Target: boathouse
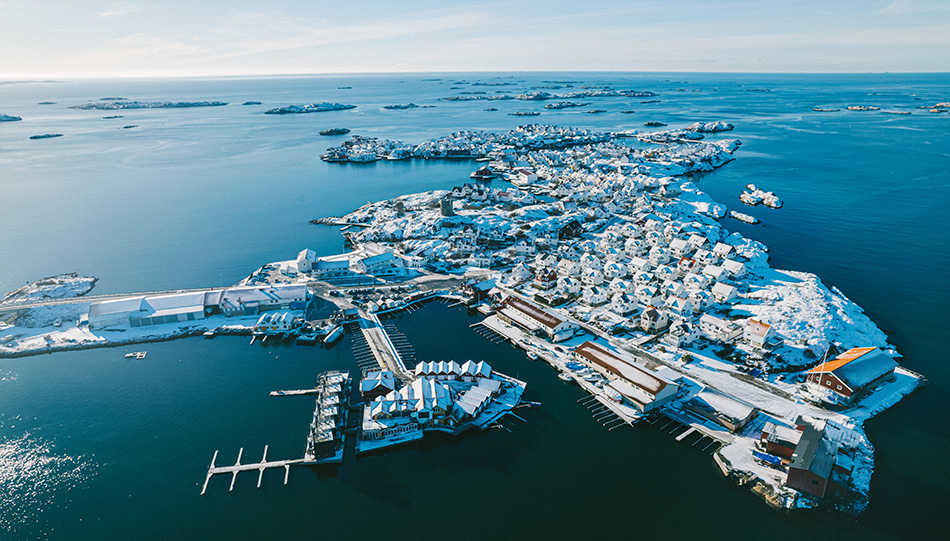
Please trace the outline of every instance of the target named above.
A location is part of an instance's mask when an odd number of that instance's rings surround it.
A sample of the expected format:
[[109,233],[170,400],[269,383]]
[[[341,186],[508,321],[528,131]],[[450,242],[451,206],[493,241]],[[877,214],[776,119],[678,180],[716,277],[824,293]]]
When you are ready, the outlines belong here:
[[571,338],[579,325],[544,309],[537,305],[518,296],[510,295],[503,302],[503,306],[497,313],[500,319],[505,322],[519,327],[531,333],[545,336],[552,341],[559,342]]
[[872,388],[892,375],[898,364],[877,347],[866,347],[862,348],[853,348],[832,359],[806,371],[806,382],[812,389],[820,394],[825,394],[830,391],[841,401],[848,403],[868,389]]
[[719,424],[733,433],[739,433],[758,413],[758,409],[738,399],[708,390],[703,390],[686,404],[686,410],[703,418]]
[[586,341],[574,350],[573,355],[575,359],[591,367],[612,380],[608,385],[621,395],[624,403],[642,412],[648,412],[669,402],[676,396],[678,385],[631,362],[621,358],[611,351],[597,343]]
[[364,376],[360,383],[360,389],[361,395],[364,400],[370,401],[380,396],[387,394],[395,389],[395,378],[392,371],[383,371],[378,370],[374,371],[368,371]]
[[277,312],[270,312],[262,314],[253,328],[254,332],[269,333],[289,332],[293,328],[294,316],[289,312],[283,311]]
[[789,487],[820,498],[828,496],[842,497],[847,495],[851,468],[851,457],[839,452],[838,446],[825,436],[825,421],[806,424],[793,453],[785,483]]

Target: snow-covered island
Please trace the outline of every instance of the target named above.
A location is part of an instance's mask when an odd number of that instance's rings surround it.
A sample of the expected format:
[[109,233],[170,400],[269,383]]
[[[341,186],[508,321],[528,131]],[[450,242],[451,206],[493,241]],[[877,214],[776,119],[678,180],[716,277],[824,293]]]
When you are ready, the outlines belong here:
[[335,103],[324,102],[301,105],[293,105],[275,108],[265,111],[264,114],[301,114],[330,111],[352,109],[357,107],[354,105]]
[[[437,296],[450,296],[487,315],[479,324],[556,369],[563,380],[578,384],[612,415],[611,424],[679,423],[678,442],[699,436],[715,444],[714,459],[724,473],[763,497],[772,506],[785,509],[830,505],[856,513],[866,507],[875,454],[862,426],[865,420],[893,405],[922,385],[925,378],[897,364],[898,353],[885,334],[842,291],[827,287],[813,274],[771,268],[765,245],[724,228],[720,221],[729,211],[684,177],[728,164],[740,146],[738,139],[682,140],[629,147],[615,134],[535,124],[500,133],[464,131],[415,144],[356,136],[328,153],[327,161],[426,158],[486,158],[493,179],[366,204],[344,216],[319,218],[318,223],[342,226],[351,251],[325,258],[306,248],[293,259],[265,264],[236,286],[48,306],[43,309],[73,311],[56,317],[76,324],[54,328],[50,313],[15,307],[15,320],[0,325],[0,357],[221,332],[298,338],[323,333],[327,342],[340,335],[338,320],[356,319],[380,367],[404,382],[414,380],[377,316]],[[396,439],[415,430],[382,422],[414,389],[410,386],[375,397],[362,426]],[[315,329],[306,309],[317,297],[335,303],[340,309],[330,327]],[[471,405],[492,392],[458,388],[459,403]],[[435,399],[453,396],[428,383],[420,383]]]
[[92,110],[111,110],[134,109],[158,109],[181,108],[208,107],[225,106],[227,102],[213,101],[187,102],[154,102],[126,101],[125,98],[105,98],[113,101],[99,102],[70,106],[69,109]]
[[479,92],[463,93],[464,95],[445,97],[443,101],[466,101],[485,100],[494,101],[499,100],[503,101],[512,100],[530,101],[563,100],[582,99],[596,97],[652,97],[658,95],[650,91],[624,90],[593,89],[589,90],[582,90],[564,93],[551,93],[544,91],[536,91],[519,94],[497,94],[489,95]]
[[[523,145],[537,128],[526,126],[500,137],[510,143],[489,151],[490,168],[511,185],[462,184],[450,191],[433,191],[372,203],[329,223],[361,226],[345,235],[354,248],[375,247],[378,271],[394,275],[419,272],[487,273],[467,286],[470,297],[488,317],[483,324],[558,369],[564,378],[577,382],[624,421],[671,419],[687,428],[680,437],[697,433],[722,445],[714,456],[723,471],[779,508],[810,507],[826,503],[857,512],[866,506],[874,452],[863,431],[862,421],[889,407],[924,383],[923,377],[896,364],[897,352],[877,326],[839,290],[826,287],[812,274],[770,268],[766,246],[726,230],[718,221],[727,210],[681,176],[697,171],[708,171],[731,160],[739,141],[685,141],[680,137],[657,138],[680,141],[637,150],[608,140],[565,148]],[[468,135],[468,140],[493,141],[491,134]]]
[[21,121],[22,119],[21,117],[17,116],[2,114],[0,114],[0,122],[8,122]]
[[98,279],[94,277],[82,276],[74,272],[43,278],[4,295],[0,301],[0,305],[19,305],[35,303],[56,299],[79,297],[84,295],[93,289]]

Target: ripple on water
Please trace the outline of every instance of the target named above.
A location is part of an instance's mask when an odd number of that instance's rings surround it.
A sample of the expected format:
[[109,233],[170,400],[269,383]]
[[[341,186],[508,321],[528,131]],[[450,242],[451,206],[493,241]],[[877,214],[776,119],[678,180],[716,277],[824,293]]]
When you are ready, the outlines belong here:
[[83,456],[73,457],[57,454],[50,443],[28,432],[17,438],[0,441],[0,512],[0,538],[4,537],[4,533],[13,534],[24,529],[32,529],[43,510],[53,507],[57,504],[55,500],[70,489],[90,479],[95,473],[95,465]]

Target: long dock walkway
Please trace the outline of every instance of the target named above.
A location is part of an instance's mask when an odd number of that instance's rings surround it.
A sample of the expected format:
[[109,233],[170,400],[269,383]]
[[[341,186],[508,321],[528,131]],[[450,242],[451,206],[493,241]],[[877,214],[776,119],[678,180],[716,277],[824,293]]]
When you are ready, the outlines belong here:
[[219,452],[216,450],[212,459],[204,484],[202,488],[201,495],[205,494],[209,482],[213,475],[231,473],[232,478],[229,491],[233,491],[234,486],[238,473],[244,471],[251,471],[258,470],[259,474],[257,488],[260,488],[263,474],[266,469],[277,468],[285,468],[284,486],[288,483],[290,465],[301,464],[305,463],[305,459],[286,460],[272,461],[268,462],[266,458],[268,446],[265,445],[263,456],[261,461],[257,463],[243,464],[240,463],[243,452],[243,448],[240,449],[237,460],[234,465],[228,466],[214,466]]

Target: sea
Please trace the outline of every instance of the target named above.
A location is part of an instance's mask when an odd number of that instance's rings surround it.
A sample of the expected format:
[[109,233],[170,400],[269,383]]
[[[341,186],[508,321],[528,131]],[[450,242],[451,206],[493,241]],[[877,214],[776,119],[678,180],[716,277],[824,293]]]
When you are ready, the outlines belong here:
[[[950,115],[919,108],[950,100],[950,74],[743,74],[611,73],[471,73],[108,80],[0,81],[0,113],[24,118],[0,124],[0,293],[46,276],[73,271],[99,278],[94,294],[232,285],[264,263],[292,258],[305,247],[327,256],[344,250],[339,229],[308,223],[312,218],[340,215],[371,201],[467,183],[474,161],[424,161],[341,164],[321,162],[320,155],[349,136],[319,136],[320,130],[340,126],[357,134],[417,143],[460,130],[506,130],[531,122],[604,130],[644,129],[649,120],[680,128],[697,121],[733,123],[734,131],[707,136],[742,140],[733,162],[690,179],[721,203],[762,220],[757,226],[726,219],[723,226],[769,246],[772,267],[812,272],[862,306],[903,355],[899,362],[929,379],[924,388],[865,424],[877,461],[867,509],[856,516],[829,509],[780,513],[722,476],[709,455],[649,426],[609,430],[578,402],[584,393],[509,345],[492,343],[469,328],[481,317],[439,301],[391,320],[423,360],[487,360],[494,368],[528,382],[525,399],[540,402],[500,428],[453,437],[437,436],[386,453],[347,459],[340,467],[293,468],[285,487],[282,469],[249,474],[213,477],[204,496],[199,495],[212,454],[219,450],[217,465],[258,460],[301,457],[314,404],[312,397],[269,397],[269,390],[309,387],[319,371],[357,368],[348,336],[332,348],[283,344],[251,345],[242,337],[197,338],[0,360],[0,539],[386,538],[523,539],[663,538],[896,539],[945,537],[950,438],[947,306],[950,302]],[[653,91],[654,98],[597,97],[572,100],[589,106],[551,111],[534,101],[442,101],[463,92],[576,91],[586,86]],[[152,101],[224,101],[221,107],[104,111],[69,108],[107,97]],[[786,204],[779,210],[741,205],[737,198],[748,182],[775,192]],[[299,115],[264,115],[269,108],[327,101],[355,105],[356,109]],[[382,107],[411,103],[434,106],[391,111]],[[145,359],[125,359],[125,351],[148,350]],[[849,105],[876,106],[877,111],[847,111]],[[541,111],[538,117],[511,116],[517,111]],[[63,137],[32,140],[49,132]]]

